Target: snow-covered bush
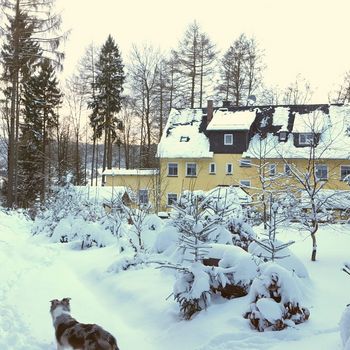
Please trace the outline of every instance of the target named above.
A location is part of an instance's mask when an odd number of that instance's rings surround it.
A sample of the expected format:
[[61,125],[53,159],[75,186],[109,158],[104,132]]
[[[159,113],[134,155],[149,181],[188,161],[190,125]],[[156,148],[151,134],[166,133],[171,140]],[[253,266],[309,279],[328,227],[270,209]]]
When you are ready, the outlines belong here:
[[32,234],[43,234],[49,237],[51,241],[64,243],[73,242],[82,249],[94,246],[103,247],[116,241],[121,225],[119,217],[112,213],[106,213],[102,205],[88,201],[75,187],[68,183],[67,185],[57,190],[51,197],[47,204],[46,208],[39,213],[35,219],[32,230]]
[[[340,335],[341,337],[344,350],[350,350],[350,304],[348,304],[345,309],[341,317],[340,324],[339,322],[340,330]],[[350,263],[345,263],[343,269],[343,271],[349,275],[350,275]]]
[[249,309],[243,317],[249,319],[251,326],[259,331],[274,330],[281,330],[289,326],[293,326],[300,323],[304,322],[309,318],[310,314],[309,310],[303,306],[302,282],[294,273],[289,271],[277,264],[271,262],[263,264],[259,268],[259,275],[253,282],[249,294],[249,298],[251,303]]
[[[229,299],[246,295],[249,291],[251,283],[257,274],[258,258],[256,261],[253,256],[237,246],[217,244],[211,244],[207,255],[207,259],[203,260],[204,264],[219,266],[218,268],[214,268],[212,272],[213,278],[213,283],[212,288],[215,293],[219,292],[224,297]],[[225,279],[221,277],[225,275]]]
[[117,273],[131,269],[139,269],[143,267],[145,265],[149,263],[149,255],[144,254],[140,253],[130,254],[125,253],[125,254],[120,255],[113,264],[109,267],[107,271],[111,273]]
[[250,243],[256,239],[256,235],[251,225],[247,223],[247,222],[243,216],[239,216],[241,217],[230,217],[227,222],[227,225],[228,229],[232,234],[232,238],[233,244],[242,248],[247,251]]
[[339,323],[340,329],[340,333],[344,350],[350,350],[350,303],[345,309],[341,317],[340,324]]
[[210,276],[207,272],[208,269],[202,264],[198,262],[195,262],[185,269],[180,270],[179,277],[176,281],[173,290],[174,299],[179,303],[181,312],[184,318],[188,320],[196,313],[206,308],[210,303],[211,298],[210,293]]
[[[298,277],[303,278],[308,278],[309,276],[308,272],[305,266],[300,259],[293,254],[285,243],[276,239],[273,241],[267,239],[263,239],[260,241],[255,241],[250,244],[248,248],[248,252],[255,256],[260,258],[266,262],[271,260],[271,254],[265,249],[270,246],[272,250],[271,244],[276,246],[274,247],[279,247],[283,248],[275,252],[274,258],[274,262],[288,270],[296,273]],[[261,242],[263,244],[257,244]]]

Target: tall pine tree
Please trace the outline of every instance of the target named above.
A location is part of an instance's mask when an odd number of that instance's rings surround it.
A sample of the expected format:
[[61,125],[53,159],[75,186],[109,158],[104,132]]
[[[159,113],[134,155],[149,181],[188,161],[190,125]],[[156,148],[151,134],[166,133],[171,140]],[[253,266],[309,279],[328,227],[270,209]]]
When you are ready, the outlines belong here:
[[39,67],[38,72],[34,75],[24,84],[23,105],[24,122],[21,127],[22,133],[20,138],[19,159],[19,198],[22,205],[28,207],[35,199],[39,197],[41,202],[45,202],[45,196],[48,190],[48,180],[50,170],[48,164],[49,155],[48,150],[50,142],[51,130],[57,126],[58,120],[57,108],[61,103],[62,95],[59,88],[54,69],[49,60],[44,60]]
[[95,120],[98,129],[103,130],[104,136],[104,146],[103,169],[110,168],[112,167],[112,143],[117,140],[117,130],[121,126],[116,114],[121,110],[122,100],[123,85],[125,78],[124,71],[124,67],[119,49],[113,38],[109,35],[105,43],[101,49],[98,61],[96,65],[97,70],[96,75],[96,90],[95,101],[91,104],[91,108],[98,111],[98,116]]

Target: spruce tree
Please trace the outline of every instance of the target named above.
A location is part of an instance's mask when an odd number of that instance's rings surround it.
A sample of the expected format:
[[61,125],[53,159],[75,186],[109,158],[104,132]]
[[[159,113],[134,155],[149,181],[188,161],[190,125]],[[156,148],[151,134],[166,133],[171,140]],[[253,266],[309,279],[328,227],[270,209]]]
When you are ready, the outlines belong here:
[[20,116],[20,105],[22,89],[22,76],[29,76],[31,68],[35,68],[35,63],[40,62],[43,56],[50,58],[56,65],[60,66],[60,62],[63,57],[63,53],[58,50],[59,43],[63,37],[58,31],[61,23],[61,16],[51,12],[54,6],[55,0],[0,0],[1,15],[0,30],[5,39],[2,44],[1,61],[5,75],[2,77],[8,85],[8,97],[10,108],[7,116],[9,128],[8,129],[8,169],[7,206],[10,207],[17,203],[17,171],[19,126]]
[[48,183],[47,181],[49,172],[47,159],[49,158],[48,151],[48,147],[50,140],[50,133],[53,128],[57,127],[58,121],[57,109],[61,102],[62,95],[59,88],[54,69],[49,60],[44,60],[39,67],[38,72],[34,75],[24,84],[23,105],[24,122],[21,128],[22,134],[20,139],[19,160],[20,199],[23,206],[28,207],[40,194],[40,201],[44,202],[46,193],[48,189]]
[[101,49],[98,61],[96,65],[97,70],[96,79],[96,97],[95,102],[92,108],[97,108],[98,112],[98,116],[95,120],[98,129],[103,130],[104,134],[104,147],[103,170],[112,167],[112,144],[117,138],[117,131],[120,126],[120,122],[115,115],[120,111],[122,103],[122,97],[124,78],[124,67],[119,49],[113,38],[109,35],[105,43]]

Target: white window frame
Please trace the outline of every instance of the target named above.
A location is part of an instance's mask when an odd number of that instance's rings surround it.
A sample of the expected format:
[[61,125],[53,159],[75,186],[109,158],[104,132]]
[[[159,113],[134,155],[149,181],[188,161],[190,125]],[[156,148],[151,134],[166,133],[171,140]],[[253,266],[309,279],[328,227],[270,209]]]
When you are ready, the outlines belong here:
[[[289,164],[284,164],[284,174],[290,176],[292,175],[291,169],[291,165]],[[289,170],[287,172],[287,166]]]
[[271,164],[270,163],[268,168],[269,172],[269,176],[275,176],[277,173],[277,165],[274,163]]
[[[240,187],[251,187],[251,181],[249,180],[240,180]],[[243,183],[245,182],[246,184]]]
[[[350,165],[340,165],[340,180],[343,181],[347,175],[349,177],[350,175]],[[349,174],[348,174],[344,176],[342,176],[342,168],[348,168],[348,170]]]
[[[226,173],[226,175],[232,175],[233,173],[233,164],[231,163],[226,163],[225,169]],[[228,170],[229,166],[231,167],[231,171]]]
[[[224,145],[233,145],[233,134],[224,134]],[[230,137],[231,139],[231,141],[229,141],[228,142],[227,137]]]
[[176,193],[167,193],[167,206],[171,206],[173,205],[173,201],[172,203],[169,202],[169,196],[176,196],[176,199],[174,201],[177,202],[178,196],[178,194]]
[[280,131],[279,134],[279,141],[286,141],[287,139],[287,132],[285,131]]
[[249,159],[241,159],[240,162],[240,167],[244,167],[247,168],[252,166],[251,160]]
[[[185,169],[186,173],[185,176],[188,177],[196,177],[197,175],[197,163],[191,162],[187,163],[186,164],[186,171]],[[195,174],[189,174],[188,171],[190,165],[194,165],[195,167]]]
[[[213,162],[209,164],[209,174],[216,174],[216,163],[213,163]],[[213,165],[213,170],[212,168]]]
[[[318,180],[328,180],[329,174],[328,170],[328,166],[325,164],[317,164],[315,165],[316,169],[315,173]],[[319,177],[317,176],[317,172],[318,172],[320,167],[322,167],[324,171],[325,168],[326,170],[326,177]]]
[[[177,177],[179,172],[178,165],[178,163],[170,162],[168,164],[168,174],[167,176],[173,177]],[[176,175],[174,174],[170,174],[170,165],[176,165]]]
[[[149,202],[149,190],[147,189],[139,189],[138,194],[138,198],[139,204],[148,204]],[[146,199],[147,199],[145,202],[144,197],[146,193]]]
[[[299,144],[302,145],[309,145],[313,143],[314,139],[314,134],[312,133],[299,133]],[[303,137],[305,137],[305,140],[302,140]]]

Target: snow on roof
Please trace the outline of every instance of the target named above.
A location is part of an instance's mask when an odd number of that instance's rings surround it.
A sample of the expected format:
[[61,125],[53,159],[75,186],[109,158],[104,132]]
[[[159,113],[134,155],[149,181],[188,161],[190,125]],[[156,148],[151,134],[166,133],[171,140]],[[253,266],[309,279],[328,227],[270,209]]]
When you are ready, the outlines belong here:
[[113,199],[117,197],[122,197],[125,193],[128,194],[129,192],[128,188],[124,186],[92,186],[86,185],[88,186],[74,186],[78,193],[83,196],[87,199],[92,200],[99,202],[110,201]]
[[206,130],[249,130],[251,125],[255,119],[256,115],[256,110],[228,111],[218,110],[214,112],[213,117],[208,126]]
[[119,169],[113,168],[111,169],[106,169],[103,173],[103,175],[116,176],[126,176],[130,175],[133,176],[147,176],[159,174],[157,169],[123,169],[125,168]]
[[165,128],[166,132],[163,134],[157,149],[157,157],[168,158],[211,158],[214,154],[209,151],[209,141],[205,134],[199,131],[201,125],[203,116],[202,109],[184,109],[180,110],[172,109],[171,111]]
[[[350,191],[344,190],[340,190],[322,189],[317,192],[317,200],[323,203],[322,207],[329,209],[335,209],[346,210],[350,208]],[[305,208],[311,207],[308,194],[304,190],[301,195],[301,200]]]
[[260,139],[260,135],[254,135],[251,139],[247,151],[243,153],[242,157],[258,158],[262,156],[260,150],[266,148],[266,152],[263,156],[268,159],[277,158],[309,158],[310,151],[310,147],[296,147],[294,141],[294,137],[297,137],[293,133],[309,133],[313,131],[316,133],[321,133],[319,142],[315,149],[316,150],[315,159],[350,159],[350,106],[339,106],[331,105],[329,108],[329,113],[319,110],[304,114],[296,113],[292,133],[290,133],[286,142],[279,142],[278,136],[271,133],[267,134],[266,138]]
[[286,131],[288,130],[289,112],[289,108],[287,107],[276,107],[273,116],[273,125],[276,126],[281,126],[280,132],[281,131]]
[[243,188],[231,186],[229,187],[216,187],[206,193],[206,196],[217,196],[221,199],[226,199],[230,203],[234,203],[243,204],[250,203],[252,200],[251,196],[242,189]]
[[329,116],[322,111],[319,110],[311,113],[302,114],[296,113],[294,122],[293,127],[293,132],[300,133],[308,133],[312,132],[317,133],[321,133],[327,129],[328,123],[330,120]]

